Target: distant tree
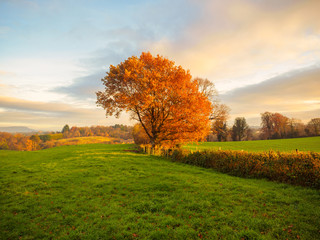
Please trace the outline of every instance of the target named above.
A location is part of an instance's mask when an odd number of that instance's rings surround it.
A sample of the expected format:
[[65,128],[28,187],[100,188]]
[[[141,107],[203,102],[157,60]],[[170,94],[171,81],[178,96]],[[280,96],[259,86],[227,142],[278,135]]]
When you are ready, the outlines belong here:
[[138,120],[149,138],[152,148],[164,144],[173,145],[184,142],[191,141],[196,141],[205,137],[209,130],[209,118],[212,108],[211,103],[206,95],[199,90],[199,81],[193,80],[189,72],[184,70],[181,66],[177,66],[171,61],[159,55],[155,57],[148,53],[142,53],[139,58],[134,56],[129,58],[116,66],[110,66],[110,70],[102,81],[106,90],[97,92],[97,104],[106,110],[106,115],[115,115],[117,118],[122,111],[129,111],[133,120]]
[[320,135],[320,118],[314,118],[310,120],[307,124],[307,132],[308,132],[310,136],[316,136]]
[[271,138],[273,134],[273,114],[270,112],[266,112],[261,114],[261,129],[263,137],[263,138],[270,139],[272,139]]
[[305,125],[298,119],[292,118],[288,120],[288,122],[287,129],[288,127],[287,133],[287,137],[291,138],[302,137],[300,136],[305,136],[305,131],[304,133],[305,127]]
[[46,142],[51,140],[52,139],[50,134],[43,134],[45,135],[41,135],[38,137],[42,140],[40,141]]
[[247,123],[246,124],[246,119],[243,117],[238,117],[237,119],[236,117],[234,124],[232,128],[232,139],[235,141],[239,141],[243,140],[246,135],[246,133],[249,127]]
[[32,142],[32,150],[36,150],[39,149],[39,145],[41,141],[40,137],[38,136],[40,135],[32,135],[30,138],[30,139]]
[[85,136],[84,137],[88,136],[92,136],[93,135],[90,128],[88,127],[84,127],[80,128],[80,130],[81,136]]
[[25,151],[31,151],[32,149],[32,141],[26,136],[21,134],[17,134],[13,135],[10,134],[8,140],[7,138],[8,149],[12,150]]
[[[210,115],[210,117],[209,117],[212,122],[212,133],[209,133],[216,135],[219,142],[222,141],[226,141],[228,136],[227,120],[229,117],[230,108],[226,105],[220,103],[218,97],[218,93],[215,87],[214,83],[213,83],[207,79],[197,78],[194,79],[198,82],[199,90],[202,93],[208,98],[211,103],[213,110]],[[209,135],[207,138],[208,139]]]
[[274,139],[279,138],[285,138],[287,135],[287,128],[289,120],[287,117],[279,113],[275,113],[272,115],[273,129],[273,134],[272,138]]
[[7,137],[11,135],[8,133],[4,133],[0,132],[0,150],[8,150],[9,148],[7,141],[8,138],[10,137]]
[[230,108],[227,105],[223,104],[215,103],[213,112],[211,116],[212,122],[212,129],[213,133],[217,135],[217,139],[219,142],[228,140],[227,139],[228,135],[227,121],[229,117]]
[[92,126],[88,129],[84,128],[80,128],[80,135],[85,134],[88,136],[101,136],[115,138],[120,138],[124,140],[131,139],[132,139],[132,128],[131,126],[121,125],[115,125],[113,126]]
[[30,141],[31,140],[35,142],[39,143],[41,140],[39,136],[40,135],[33,135],[30,137]]
[[213,125],[213,131],[216,135],[219,142],[223,141],[227,141],[229,131],[227,125],[227,123],[222,121],[215,121]]
[[78,127],[73,126],[69,131],[68,136],[71,137],[81,137],[81,135]]
[[66,124],[63,128],[62,130],[62,134],[63,133],[69,132],[70,128],[68,127],[70,126]]
[[[197,77],[197,78],[193,79],[198,83],[198,88],[199,92],[206,96],[211,103],[213,105],[217,103],[218,101],[218,93],[213,82],[212,82],[207,79],[205,79]],[[211,116],[210,117],[211,119]]]
[[254,136],[253,135],[253,130],[249,127],[248,127],[245,134],[245,140],[248,141],[253,140]]
[[279,113],[276,113],[266,112],[261,114],[261,119],[262,123],[261,124],[262,138],[268,139],[272,139],[283,138],[287,137],[289,129],[289,118]]
[[27,151],[32,151],[33,149],[33,144],[31,140],[27,137],[25,136],[26,137],[22,138],[22,142],[24,146],[24,150]]

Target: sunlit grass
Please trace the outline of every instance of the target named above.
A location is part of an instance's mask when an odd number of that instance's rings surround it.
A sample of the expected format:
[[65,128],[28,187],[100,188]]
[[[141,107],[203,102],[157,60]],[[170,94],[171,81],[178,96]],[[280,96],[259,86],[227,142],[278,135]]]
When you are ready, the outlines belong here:
[[115,139],[109,137],[95,136],[89,136],[87,137],[66,138],[57,140],[57,142],[62,144],[63,145],[68,145],[79,144],[77,145],[84,144],[103,143],[108,143]]
[[242,150],[252,152],[260,152],[274,150],[272,151],[290,152],[298,150],[299,151],[311,151],[320,152],[320,137],[310,137],[306,138],[285,139],[271,140],[262,140],[252,141],[230,142],[210,142],[198,143],[190,144],[183,147],[191,150],[202,150],[206,149],[219,150],[219,149],[224,150]]
[[154,239],[298,239],[320,239],[320,192],[313,189],[298,187],[261,180],[237,178],[207,169],[171,162],[163,158],[126,151],[133,145],[118,145],[92,144],[90,145],[66,146],[32,152],[0,151],[0,210],[1,214],[0,229],[0,239]]

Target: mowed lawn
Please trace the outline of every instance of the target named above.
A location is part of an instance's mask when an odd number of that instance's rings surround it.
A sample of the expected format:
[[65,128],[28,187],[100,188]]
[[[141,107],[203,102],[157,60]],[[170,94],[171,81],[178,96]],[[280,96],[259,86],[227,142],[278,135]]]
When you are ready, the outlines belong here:
[[260,152],[274,150],[272,151],[289,152],[296,151],[297,148],[299,152],[300,151],[309,151],[320,152],[320,137],[309,137],[305,138],[284,139],[270,140],[260,140],[252,141],[230,142],[210,142],[198,143],[190,144],[183,147],[191,150],[203,150],[207,149],[218,150],[218,149],[225,150],[242,150],[252,152]]
[[1,191],[0,206],[1,217],[0,224],[0,239],[308,239],[320,239],[320,191],[308,188],[298,187],[261,180],[233,177],[207,169],[171,162],[160,157],[145,155],[127,151],[133,145],[120,145],[92,144],[91,145],[65,146],[33,152],[0,151],[0,187]]

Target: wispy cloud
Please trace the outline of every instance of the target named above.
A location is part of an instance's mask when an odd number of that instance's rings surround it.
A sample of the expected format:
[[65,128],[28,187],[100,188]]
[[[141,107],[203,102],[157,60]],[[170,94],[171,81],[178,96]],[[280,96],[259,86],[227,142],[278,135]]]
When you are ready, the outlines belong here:
[[[77,122],[76,116],[93,122],[94,116],[101,116],[94,111],[104,112],[95,108],[95,91],[104,89],[99,79],[105,76],[110,64],[115,65],[133,55],[139,55],[143,51],[150,51],[154,54],[161,54],[185,68],[190,69],[193,76],[207,78],[215,83],[226,103],[231,105],[234,115],[253,117],[265,110],[295,113],[307,111],[309,115],[317,109],[316,89],[320,88],[319,83],[312,81],[310,71],[302,71],[301,75],[291,70],[320,64],[320,23],[319,18],[320,0],[300,0],[241,0],[219,1],[207,0],[199,1],[195,0],[159,1],[86,1],[76,5],[74,1],[47,1],[7,0],[0,2],[0,7],[5,10],[0,17],[0,66],[0,94],[7,97],[18,96],[29,101],[1,99],[2,108],[1,117],[11,117],[12,121],[28,121],[28,116],[38,119],[49,116],[48,122],[60,121],[63,117],[72,119]],[[276,85],[283,89],[282,93],[276,92]],[[294,79],[301,78],[304,73],[307,79],[299,81]],[[291,77],[285,78],[283,73],[292,73]],[[307,94],[299,94],[298,88],[302,89]],[[304,81],[309,82],[310,88],[303,85]],[[93,112],[88,111],[90,105]],[[235,90],[231,95],[230,90]],[[103,115],[100,120],[104,121]]]
[[318,20],[318,9],[320,9],[320,2],[316,0],[304,1],[287,1],[281,4],[274,1],[241,1],[202,1],[202,12],[198,19],[183,31],[178,39],[155,42],[154,52],[160,52],[167,56],[173,56],[179,64],[190,69],[192,74],[197,76],[206,77],[217,83],[218,88],[225,91],[245,85],[260,82],[271,77],[298,67],[314,64],[320,60],[320,24]]
[[53,130],[60,130],[60,127],[67,123],[71,125],[79,126],[102,125],[112,125],[116,122],[124,124],[130,124],[127,118],[121,119],[116,119],[112,117],[105,118],[104,110],[97,108],[77,108],[72,105],[59,103],[50,103],[31,101],[27,101],[22,99],[5,97],[0,97],[0,115],[1,121],[0,126],[5,126],[20,125],[31,127],[36,129]]
[[244,116],[258,120],[260,113],[267,111],[274,112],[279,112],[290,117],[298,117],[305,121],[309,120],[313,117],[320,117],[320,66],[316,66],[312,68],[302,69],[286,73],[260,83],[237,89],[221,95],[222,101],[231,107],[233,117]]
[[84,77],[76,78],[72,84],[68,86],[58,87],[53,89],[52,91],[58,93],[63,93],[78,100],[85,101],[91,101],[91,103],[97,102],[96,101],[96,95],[95,93],[103,88],[102,84],[100,80],[104,77],[105,74],[101,71],[103,73],[99,73],[90,75]]

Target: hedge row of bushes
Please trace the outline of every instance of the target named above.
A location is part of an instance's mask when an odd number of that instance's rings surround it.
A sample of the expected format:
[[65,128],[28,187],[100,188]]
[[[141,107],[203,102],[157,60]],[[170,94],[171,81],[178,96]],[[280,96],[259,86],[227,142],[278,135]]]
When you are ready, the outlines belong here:
[[172,160],[178,162],[185,163],[197,166],[214,169],[224,173],[241,177],[264,178],[275,181],[297,185],[313,187],[320,189],[320,153],[308,152],[286,153],[275,152],[253,153],[242,151],[212,151],[192,152],[184,150],[175,150],[171,156]]

